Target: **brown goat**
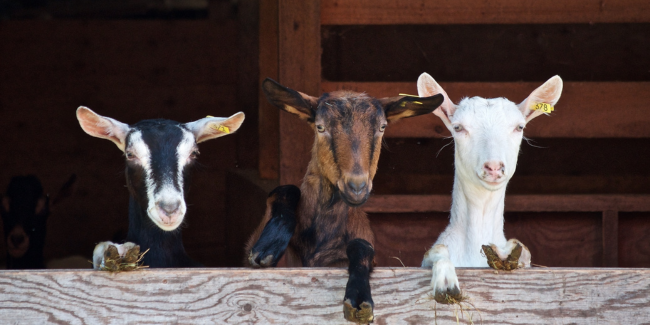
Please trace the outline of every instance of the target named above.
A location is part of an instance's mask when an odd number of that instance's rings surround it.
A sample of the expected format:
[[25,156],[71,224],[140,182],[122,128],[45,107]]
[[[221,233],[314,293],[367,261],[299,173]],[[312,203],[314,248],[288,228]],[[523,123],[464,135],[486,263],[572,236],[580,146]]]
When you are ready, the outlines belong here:
[[278,187],[270,194],[264,219],[247,243],[248,261],[254,267],[274,266],[287,250],[287,265],[312,267],[349,265],[349,278],[344,299],[344,316],[348,320],[360,323],[372,322],[374,303],[371,296],[369,278],[374,262],[374,236],[367,217],[360,207],[367,199],[372,189],[372,181],[376,173],[383,135],[387,123],[403,118],[430,113],[442,103],[444,98],[440,95],[424,98],[407,97],[373,98],[365,94],[348,91],[339,91],[323,94],[319,99],[285,87],[267,78],[262,86],[267,97],[272,104],[307,121],[314,128],[315,136],[311,161],[300,189],[292,185]]

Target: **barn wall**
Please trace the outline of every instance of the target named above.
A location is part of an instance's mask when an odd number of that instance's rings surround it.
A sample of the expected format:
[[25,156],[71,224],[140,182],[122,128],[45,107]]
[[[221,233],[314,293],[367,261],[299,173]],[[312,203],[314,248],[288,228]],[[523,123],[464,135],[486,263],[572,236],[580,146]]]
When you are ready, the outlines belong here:
[[[89,256],[96,242],[124,236],[127,228],[127,208],[128,196],[125,186],[122,154],[111,142],[87,136],[81,129],[75,117],[75,109],[82,104],[103,114],[130,124],[146,118],[166,118],[181,121],[192,121],[209,115],[228,116],[240,110],[247,112],[245,127],[236,134],[201,144],[200,165],[195,169],[190,191],[186,198],[188,205],[187,226],[183,229],[185,245],[189,255],[209,266],[220,266],[224,253],[225,171],[238,167],[237,142],[244,141],[250,147],[255,145],[256,132],[255,119],[257,104],[241,105],[237,99],[237,80],[239,57],[238,23],[235,15],[226,8],[210,19],[188,20],[62,20],[46,21],[40,20],[6,21],[0,23],[0,114],[2,153],[0,157],[0,193],[4,191],[12,175],[32,173],[40,177],[46,190],[53,195],[72,172],[78,175],[78,185],[75,194],[57,207],[49,219],[46,259],[74,254]],[[256,166],[256,155],[248,156],[244,165]],[[0,259],[4,259],[5,244],[0,242]]]

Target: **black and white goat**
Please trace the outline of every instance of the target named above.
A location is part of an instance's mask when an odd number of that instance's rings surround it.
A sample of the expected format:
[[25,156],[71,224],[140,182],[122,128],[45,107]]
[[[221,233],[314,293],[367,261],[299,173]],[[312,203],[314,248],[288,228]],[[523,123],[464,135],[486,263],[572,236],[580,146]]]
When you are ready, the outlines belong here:
[[[150,267],[185,267],[202,266],[187,255],[183,246],[179,227],[183,222],[187,208],[184,198],[189,169],[199,154],[197,143],[233,133],[238,129],[244,120],[244,113],[240,112],[228,118],[208,117],[189,123],[183,123],[162,119],[144,120],[132,125],[128,125],[111,118],[101,116],[86,107],[78,107],[77,117],[83,130],[90,135],[112,141],[124,152],[126,163],[126,182],[130,194],[129,207],[129,226],[126,241],[138,244],[143,252],[149,249],[142,262]],[[97,244],[93,259],[97,269],[110,242]]]
[[46,267],[43,256],[46,234],[46,224],[52,208],[63,199],[71,195],[77,176],[73,174],[62,187],[52,201],[45,193],[40,181],[35,175],[15,176],[11,179],[6,192],[2,197],[2,203],[0,207],[0,214],[2,218],[5,242],[7,246],[7,259],[6,268],[11,269],[42,269]]

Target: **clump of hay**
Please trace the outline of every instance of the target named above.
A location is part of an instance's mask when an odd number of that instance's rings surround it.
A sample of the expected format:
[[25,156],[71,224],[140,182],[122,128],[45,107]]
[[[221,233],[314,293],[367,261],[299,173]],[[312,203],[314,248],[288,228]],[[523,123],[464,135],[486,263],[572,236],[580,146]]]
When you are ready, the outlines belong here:
[[501,259],[491,246],[487,245],[482,245],[483,254],[487,259],[488,265],[494,269],[499,270],[511,271],[520,268],[519,261],[522,251],[523,247],[518,243],[512,250],[510,255],[504,260]]
[[137,245],[126,251],[123,256],[119,254],[117,247],[113,245],[109,245],[109,246],[104,253],[102,264],[98,269],[102,271],[107,271],[112,273],[137,270],[149,267],[142,264],[142,260],[149,249],[144,252],[140,253],[140,246]]
[[479,309],[471,302],[469,297],[460,292],[458,295],[453,296],[446,293],[439,293],[435,296],[429,292],[428,297],[429,301],[433,300],[434,304],[433,308],[434,310],[434,314],[435,324],[437,325],[437,304],[439,303],[454,306],[454,315],[456,319],[456,323],[460,325],[460,320],[465,318],[467,315],[468,324],[474,324],[472,309],[476,311],[479,315],[480,319],[480,323],[482,324],[482,315]]

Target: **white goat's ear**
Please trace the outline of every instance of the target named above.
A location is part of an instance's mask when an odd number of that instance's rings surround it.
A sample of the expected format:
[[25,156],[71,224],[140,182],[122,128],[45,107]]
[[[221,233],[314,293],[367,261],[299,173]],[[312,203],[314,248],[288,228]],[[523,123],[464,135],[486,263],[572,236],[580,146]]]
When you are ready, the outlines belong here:
[[557,75],[548,80],[542,85],[536,89],[521,103],[518,106],[520,110],[528,122],[534,118],[544,113],[542,110],[532,110],[533,106],[537,104],[547,104],[554,107],[561,95],[563,87],[563,80]]
[[212,139],[233,133],[239,129],[245,118],[245,114],[243,112],[239,112],[227,118],[219,117],[208,117],[192,122],[186,123],[185,127],[193,133],[196,139],[196,143],[200,143]]
[[440,117],[449,130],[452,130],[450,118],[454,113],[457,107],[452,102],[447,94],[439,84],[427,73],[422,73],[418,79],[417,83],[418,93],[419,97],[429,97],[437,94],[441,94],[445,97],[443,103],[432,113],[439,117]]
[[109,140],[116,144],[120,150],[125,151],[125,143],[126,137],[130,129],[129,125],[108,117],[101,116],[90,109],[81,105],[77,110],[76,114],[82,129],[88,134],[92,136]]

